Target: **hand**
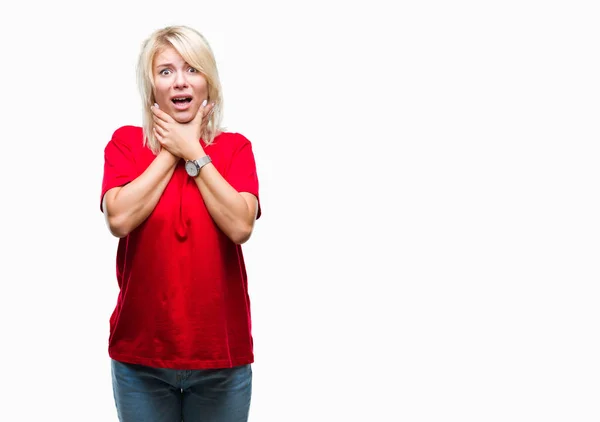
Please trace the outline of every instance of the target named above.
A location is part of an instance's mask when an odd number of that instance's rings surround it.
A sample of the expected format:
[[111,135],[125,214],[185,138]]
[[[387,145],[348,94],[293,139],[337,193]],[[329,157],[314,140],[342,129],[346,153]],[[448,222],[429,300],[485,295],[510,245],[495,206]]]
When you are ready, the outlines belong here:
[[176,121],[168,114],[159,109],[156,103],[151,109],[153,113],[154,126],[153,131],[156,138],[162,146],[172,154],[187,160],[191,160],[196,159],[204,155],[204,151],[199,141],[201,135],[205,129],[208,121],[207,117],[213,111],[214,103],[206,106],[204,102],[199,108],[197,113],[194,119],[187,123],[180,123]]

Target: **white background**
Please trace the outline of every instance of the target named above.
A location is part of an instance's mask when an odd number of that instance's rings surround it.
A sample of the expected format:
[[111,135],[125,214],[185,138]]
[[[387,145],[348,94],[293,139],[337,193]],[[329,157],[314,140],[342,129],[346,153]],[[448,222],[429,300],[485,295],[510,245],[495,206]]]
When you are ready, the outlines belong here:
[[140,104],[135,83],[135,64],[141,43],[153,30],[171,24],[189,24],[204,33],[215,51],[225,93],[225,125],[252,140],[259,173],[263,215],[245,248],[252,304],[256,359],[251,421],[528,421],[599,421],[600,413],[599,273],[600,238],[599,165],[600,66],[598,13],[592,1],[410,1],[384,7],[384,2],[188,2],[22,2],[3,5],[0,14],[1,139],[0,173],[2,177],[0,295],[2,399],[0,421],[116,421],[107,351],[108,321],[118,295],[113,265],[117,242],[107,231],[99,206],[104,147],[118,126],[141,123]]

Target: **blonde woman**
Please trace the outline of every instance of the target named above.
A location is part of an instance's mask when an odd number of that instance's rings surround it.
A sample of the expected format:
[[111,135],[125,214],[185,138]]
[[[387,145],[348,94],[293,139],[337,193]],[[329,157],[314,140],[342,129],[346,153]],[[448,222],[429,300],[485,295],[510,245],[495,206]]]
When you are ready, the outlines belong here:
[[251,143],[242,134],[225,132],[221,126],[223,100],[215,58],[205,38],[193,28],[178,26],[157,30],[144,42],[138,62],[138,80],[143,106],[143,127],[125,126],[118,128],[106,146],[101,205],[110,232],[119,239],[116,260],[116,277],[120,289],[115,309],[110,319],[109,355],[111,359],[114,396],[120,422],[200,421],[223,422],[247,421],[251,397],[253,346],[247,279],[241,245],[248,240],[261,213],[256,167]]

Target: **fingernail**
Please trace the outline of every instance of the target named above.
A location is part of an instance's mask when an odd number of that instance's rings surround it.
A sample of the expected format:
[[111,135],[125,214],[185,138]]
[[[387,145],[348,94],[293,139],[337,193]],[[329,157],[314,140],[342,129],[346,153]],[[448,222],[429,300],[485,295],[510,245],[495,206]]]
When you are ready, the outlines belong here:
[[156,103],[154,103],[154,107],[159,108],[159,105]]
[[206,98],[202,103],[202,107],[205,107],[207,103],[207,102]]

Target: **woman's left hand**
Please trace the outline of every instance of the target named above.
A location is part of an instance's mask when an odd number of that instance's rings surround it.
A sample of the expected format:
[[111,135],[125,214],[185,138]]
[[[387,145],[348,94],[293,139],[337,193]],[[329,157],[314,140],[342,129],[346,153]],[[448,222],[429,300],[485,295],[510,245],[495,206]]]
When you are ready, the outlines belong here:
[[150,108],[153,112],[154,128],[154,135],[163,147],[176,156],[188,160],[192,160],[201,157],[204,153],[203,147],[199,141],[202,131],[205,127],[203,121],[211,111],[214,105],[210,104],[200,106],[194,119],[187,123],[180,123],[176,121],[167,113],[159,109],[156,105]]

